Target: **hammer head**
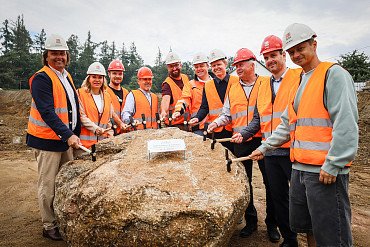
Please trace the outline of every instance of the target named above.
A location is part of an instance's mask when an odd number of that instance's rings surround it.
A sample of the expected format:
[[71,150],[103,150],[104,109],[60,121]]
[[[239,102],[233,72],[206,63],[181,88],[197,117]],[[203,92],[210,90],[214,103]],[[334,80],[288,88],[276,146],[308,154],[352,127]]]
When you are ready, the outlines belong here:
[[157,128],[160,129],[161,127],[161,122],[160,118],[159,113],[155,113],[157,125]]
[[168,121],[169,121],[169,125],[171,128],[172,124],[172,110],[169,110]]
[[115,123],[113,118],[110,118],[110,120],[112,127],[114,135],[115,137],[118,133],[117,132],[117,125]]
[[215,136],[213,131],[212,133],[212,138],[211,149],[213,150],[215,147],[216,141]]
[[233,160],[229,159],[227,161],[226,159],[227,172],[231,172],[231,167],[232,161]]
[[142,119],[143,128],[146,129],[146,120],[144,112],[142,115],[141,113]]
[[203,141],[206,141],[207,136],[208,132],[207,133],[208,125],[210,124],[206,123],[204,124],[203,137]]
[[135,131],[137,130],[136,125],[134,121],[132,116],[130,116],[129,119],[131,125]]
[[188,117],[189,113],[187,112],[185,112],[184,115],[184,126],[187,127],[188,127]]
[[96,160],[96,149],[95,145],[96,144],[92,145],[91,149],[92,153],[91,151],[92,161],[95,162]]

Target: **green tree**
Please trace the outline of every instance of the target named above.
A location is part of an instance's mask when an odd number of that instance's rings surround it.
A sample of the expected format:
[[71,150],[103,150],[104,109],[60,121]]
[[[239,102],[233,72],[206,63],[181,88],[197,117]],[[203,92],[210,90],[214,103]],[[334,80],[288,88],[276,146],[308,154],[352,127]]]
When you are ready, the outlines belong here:
[[35,35],[34,46],[34,50],[35,48],[36,52],[41,54],[43,53],[45,49],[46,33],[43,28],[40,33]]
[[155,64],[153,68],[152,67],[153,77],[154,75],[153,82],[152,91],[157,93],[161,92],[161,85],[163,81],[164,81],[168,74],[168,72],[165,64],[163,59],[163,55],[161,52],[160,48],[158,46],[158,52],[157,56],[155,60]]
[[101,43],[101,51],[99,55],[100,57],[99,62],[102,63],[105,68],[107,68],[109,64],[112,59],[111,58],[110,48],[107,40],[106,40]]
[[137,88],[137,77],[136,77],[138,69],[143,66],[143,60],[139,54],[138,54],[136,46],[134,42],[132,42],[129,50],[127,56],[128,54],[128,66],[124,68],[126,68],[125,73],[124,84],[128,85],[128,88],[131,89]]
[[370,79],[370,65],[369,56],[367,56],[364,52],[360,52],[356,50],[353,51],[348,53],[340,56],[338,63],[349,72],[352,76],[354,81],[356,82],[360,82],[365,81]]
[[13,46],[12,40],[13,40],[12,32],[11,32],[9,24],[9,21],[6,19],[3,23],[4,27],[0,28],[1,32],[0,38],[4,40],[1,43],[1,44],[3,48],[2,53],[5,54],[11,50],[12,50]]
[[79,69],[78,67],[79,49],[79,45],[80,47],[78,36],[74,34],[72,34],[68,39],[66,42],[68,46],[70,55],[70,63],[68,66],[68,71],[71,75],[75,82],[76,83],[78,79],[79,78],[77,74]]
[[79,86],[81,85],[86,76],[86,73],[89,66],[95,61],[96,61],[95,50],[99,44],[92,41],[92,39],[90,31],[88,31],[88,34],[87,39],[83,45],[80,49],[82,49],[79,56],[78,61],[77,71],[75,80],[75,84]]
[[190,80],[193,79],[195,71],[194,71],[192,63],[188,61],[186,61],[182,63],[182,69],[181,71],[184,75],[185,73],[189,78]]

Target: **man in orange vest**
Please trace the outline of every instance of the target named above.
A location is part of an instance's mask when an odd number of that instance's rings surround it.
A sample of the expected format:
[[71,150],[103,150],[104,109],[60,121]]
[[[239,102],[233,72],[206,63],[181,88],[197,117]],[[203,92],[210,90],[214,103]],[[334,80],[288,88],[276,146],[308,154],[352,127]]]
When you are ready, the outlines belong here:
[[[162,92],[161,111],[160,115],[161,119],[167,118],[166,123],[169,126],[169,120],[172,116],[169,115],[169,111],[174,112],[177,101],[181,98],[182,90],[185,85],[189,83],[189,80],[187,75],[181,73],[182,64],[180,59],[178,55],[174,52],[170,51],[165,60],[168,72],[168,76],[162,84]],[[179,129],[185,130],[184,123],[184,117],[180,117],[175,120],[171,120],[171,126],[175,126],[181,128]]]
[[293,163],[292,169],[289,206],[290,210],[290,225],[292,230],[298,233],[307,233],[308,246],[352,246],[351,219],[350,201],[348,196],[349,168],[355,157],[358,145],[358,122],[357,100],[353,80],[349,73],[337,64],[320,61],[316,51],[317,47],[316,34],[311,28],[303,24],[294,23],[286,28],[283,38],[283,49],[288,52],[292,61],[304,70],[297,91],[289,93],[288,106],[281,116],[281,123],[267,140],[251,154],[251,159],[262,159],[266,151],[277,148],[290,140],[290,158]]
[[[121,84],[124,77],[124,73],[125,69],[121,61],[117,59],[115,59],[109,64],[108,69],[108,75],[110,79],[110,81],[108,86],[106,90],[110,95],[114,109],[115,112],[117,116],[121,116],[123,108],[125,103],[125,99],[128,93],[128,90],[122,87]],[[119,134],[121,132],[121,128],[117,127],[115,131],[115,135]]]
[[[234,134],[238,132],[252,120],[260,85],[264,82],[270,79],[267,77],[255,75],[255,63],[256,57],[248,48],[241,48],[235,55],[233,65],[241,81],[231,84],[226,94],[225,100],[222,111],[222,114],[209,125],[208,130],[213,131],[216,127],[224,126],[231,123]],[[252,173],[252,160],[242,161],[245,168],[250,188],[250,200],[247,208],[245,212],[245,218],[246,224],[240,233],[240,237],[247,237],[257,230],[257,212],[253,200]],[[274,209],[269,186],[269,182],[266,175],[264,163],[262,159],[258,164],[263,177],[266,193],[266,216],[265,221],[269,238],[273,242],[279,241],[280,235],[277,229]],[[258,132],[249,138],[246,142],[239,144],[234,144],[234,154],[239,157],[248,155],[261,144],[261,132]]]
[[131,123],[131,127],[135,126],[136,129],[153,128],[157,128],[156,115],[158,112],[158,98],[155,94],[151,92],[153,74],[150,68],[146,67],[142,67],[138,70],[137,74],[139,89],[131,91],[127,96],[125,105],[124,109],[122,113],[122,119],[126,125],[127,130]]
[[[207,117],[206,123],[210,123],[217,118],[222,111],[223,106],[226,93],[231,84],[238,83],[238,76],[229,75],[226,70],[227,63],[227,59],[226,55],[220,49],[215,49],[210,52],[209,59],[210,64],[213,72],[215,76],[212,80],[206,82],[203,91],[202,98],[202,102],[198,112],[197,112],[196,116],[189,121],[189,125],[193,126],[198,124],[204,120]],[[216,139],[225,138],[230,138],[232,135],[232,129],[231,124],[227,124],[229,125],[217,127],[212,130]],[[229,142],[222,142],[222,145],[227,148],[233,153],[233,144]]]
[[[262,44],[261,51],[265,61],[266,66],[272,74],[269,80],[261,84],[258,92],[257,103],[252,121],[244,128],[240,132],[233,135],[233,142],[240,143],[247,140],[260,131],[262,132],[262,140],[266,140],[272,133],[280,123],[280,117],[282,113],[286,108],[288,101],[289,92],[297,88],[302,69],[288,69],[286,66],[286,56],[282,49],[282,43],[281,39],[271,34],[265,38]],[[289,147],[290,143],[288,142],[278,149],[266,153],[265,158],[265,168],[273,201],[278,226],[284,240],[283,242],[292,246],[298,246],[297,234],[290,229],[289,222],[289,185],[292,167],[289,156]]]
[[68,47],[65,41],[61,36],[53,34],[46,39],[45,46],[45,51],[43,55],[43,68],[36,72],[29,80],[32,100],[27,132],[27,145],[33,148],[38,165],[38,200],[43,226],[43,236],[50,239],[58,241],[63,240],[58,227],[53,209],[53,205],[55,185],[55,178],[60,168],[64,163],[73,159],[73,148],[78,149],[81,144],[79,137],[81,129],[78,98],[71,76],[65,69],[69,61]]
[[[209,70],[208,59],[206,55],[202,53],[197,53],[193,59],[193,63],[195,74],[194,79],[189,82],[189,83],[184,85],[182,92],[181,98],[177,102],[175,107],[175,111],[172,116],[173,119],[176,119],[186,112],[188,108],[190,112],[190,117],[193,118],[197,113],[201,104],[203,91],[204,86],[205,82],[212,79],[211,74],[214,77],[213,73],[208,71]],[[199,135],[203,135],[204,122],[206,121],[206,117],[199,125],[193,127],[192,130],[195,133]]]

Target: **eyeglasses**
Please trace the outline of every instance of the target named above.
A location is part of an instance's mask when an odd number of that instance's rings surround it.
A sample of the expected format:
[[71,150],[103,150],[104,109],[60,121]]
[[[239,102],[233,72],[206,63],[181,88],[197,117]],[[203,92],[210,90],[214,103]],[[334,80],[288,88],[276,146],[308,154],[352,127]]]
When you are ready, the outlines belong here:
[[173,64],[168,64],[167,67],[172,70],[172,69],[179,68],[180,67],[180,63],[177,63]]

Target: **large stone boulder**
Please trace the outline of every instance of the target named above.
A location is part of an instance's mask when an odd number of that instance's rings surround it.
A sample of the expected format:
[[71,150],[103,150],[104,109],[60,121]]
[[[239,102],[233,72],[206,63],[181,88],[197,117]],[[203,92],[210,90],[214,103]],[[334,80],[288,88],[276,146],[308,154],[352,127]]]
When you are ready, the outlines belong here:
[[[210,150],[210,141],[203,142],[202,137],[173,128],[167,128],[156,130],[146,130],[131,132],[109,139],[97,144],[97,161],[86,160],[76,160],[63,165],[57,177],[54,207],[64,239],[72,246],[226,246],[247,206],[249,198],[244,168],[240,163],[232,164],[232,171],[228,173],[225,166],[224,149],[217,143],[215,150]],[[171,139],[172,138],[184,139],[186,146],[185,160],[183,152],[161,153],[153,155],[149,161],[147,150],[147,140]]]

